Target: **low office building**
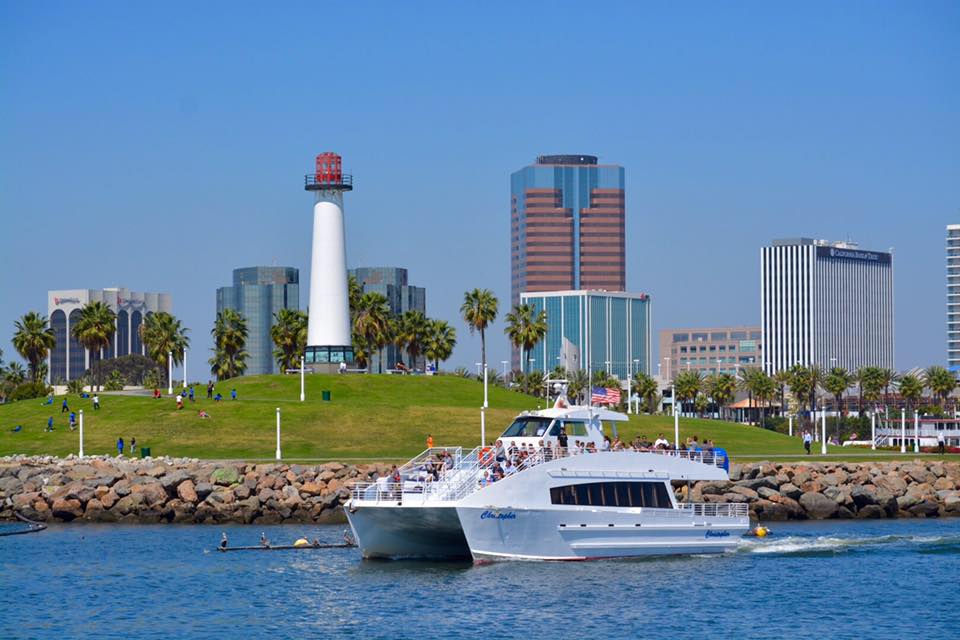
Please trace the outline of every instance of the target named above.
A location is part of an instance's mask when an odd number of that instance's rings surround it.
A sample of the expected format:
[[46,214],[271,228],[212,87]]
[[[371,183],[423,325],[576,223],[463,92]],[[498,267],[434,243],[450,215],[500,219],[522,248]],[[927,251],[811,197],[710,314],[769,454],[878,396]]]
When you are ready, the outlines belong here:
[[650,299],[647,294],[588,290],[551,292],[525,292],[520,294],[521,303],[530,304],[536,312],[545,310],[548,328],[545,337],[529,352],[523,353],[521,359],[521,371],[526,372],[537,370],[548,373],[560,365],[568,370],[587,369],[591,371],[606,371],[623,380],[639,371],[650,373],[651,321]]
[[116,331],[109,347],[103,351],[102,357],[106,359],[133,354],[145,355],[139,329],[146,316],[154,312],[172,312],[172,299],[169,293],[153,293],[137,292],[118,287],[103,289],[84,289],[48,291],[48,317],[57,342],[48,357],[48,380],[52,385],[80,378],[91,364],[90,354],[73,335],[73,326],[79,321],[82,308],[88,303],[98,301],[107,305],[116,315]]
[[888,252],[865,250],[850,242],[832,242],[807,238],[794,238],[775,241],[761,250],[761,321],[765,353],[763,362],[768,374],[798,365],[826,368],[838,366],[852,371],[869,365],[894,369],[893,255]]
[[[349,270],[349,274],[354,277],[364,293],[373,292],[382,294],[387,300],[392,314],[398,316],[408,311],[419,311],[426,314],[426,288],[408,285],[408,269],[393,267],[361,267]],[[399,361],[414,369],[424,369],[426,364],[425,357],[421,355],[413,363],[405,351],[389,343],[383,350],[370,356],[368,367],[370,372],[382,372],[395,367]]]
[[233,270],[233,286],[218,288],[216,292],[216,309],[218,314],[228,308],[235,310],[246,320],[248,333],[245,349],[248,353],[246,375],[278,373],[278,368],[273,355],[274,346],[270,331],[275,321],[275,314],[282,309],[299,310],[299,270],[291,267],[248,267]]
[[738,326],[732,327],[665,329],[659,333],[660,361],[658,365],[658,373],[667,380],[672,380],[680,370],[696,370],[705,375],[720,373],[736,374],[740,367],[761,366],[763,360],[762,351],[761,328],[757,326]]

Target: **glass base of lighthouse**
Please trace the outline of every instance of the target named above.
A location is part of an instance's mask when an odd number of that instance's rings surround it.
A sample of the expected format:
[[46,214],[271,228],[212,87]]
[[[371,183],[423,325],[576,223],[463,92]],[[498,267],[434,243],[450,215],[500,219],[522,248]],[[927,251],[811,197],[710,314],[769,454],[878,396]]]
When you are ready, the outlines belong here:
[[305,363],[308,365],[331,365],[336,369],[342,361],[349,366],[352,366],[356,361],[352,346],[307,346],[305,354]]

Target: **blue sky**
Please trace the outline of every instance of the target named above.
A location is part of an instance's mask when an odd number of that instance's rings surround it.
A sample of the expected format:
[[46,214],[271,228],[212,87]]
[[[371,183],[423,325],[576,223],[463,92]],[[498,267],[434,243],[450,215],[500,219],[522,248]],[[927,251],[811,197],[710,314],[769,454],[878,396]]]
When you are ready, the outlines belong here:
[[[461,337],[450,366],[474,364],[480,348],[457,315],[464,289],[487,286],[509,301],[509,174],[544,153],[587,153],[626,167],[628,289],[652,295],[654,330],[671,326],[757,323],[759,311],[759,247],[774,237],[803,236],[855,240],[868,249],[895,248],[897,366],[906,368],[945,360],[945,224],[960,221],[960,4],[954,2],[664,3],[503,2],[465,3],[34,3],[2,1],[0,9],[0,344],[9,360],[14,319],[31,309],[45,311],[47,289],[119,286],[172,293],[175,313],[191,328],[193,363],[209,351],[216,287],[229,284],[233,267],[273,263],[301,268],[302,287],[308,282],[311,200],[301,184],[316,152],[337,150],[356,181],[346,203],[349,266],[405,265],[414,284],[427,287],[428,315],[453,321]],[[500,323],[491,330],[490,362],[509,357]]]

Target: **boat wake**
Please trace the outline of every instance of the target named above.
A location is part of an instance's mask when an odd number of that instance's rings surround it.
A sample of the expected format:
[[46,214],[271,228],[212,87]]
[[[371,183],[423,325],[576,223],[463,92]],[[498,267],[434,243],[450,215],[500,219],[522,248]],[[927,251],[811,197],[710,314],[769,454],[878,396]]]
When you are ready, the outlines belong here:
[[819,536],[815,537],[791,536],[780,539],[741,539],[738,553],[791,555],[832,555],[858,551],[866,551],[882,548],[896,547],[919,553],[933,553],[960,554],[960,535],[925,536],[913,535],[882,535],[853,537],[835,536]]

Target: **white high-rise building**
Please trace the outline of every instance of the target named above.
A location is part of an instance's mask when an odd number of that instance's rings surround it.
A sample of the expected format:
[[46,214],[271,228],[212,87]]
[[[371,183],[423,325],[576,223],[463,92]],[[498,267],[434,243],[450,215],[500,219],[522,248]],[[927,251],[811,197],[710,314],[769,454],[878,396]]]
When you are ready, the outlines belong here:
[[951,371],[960,371],[960,224],[952,224],[946,226],[947,234],[946,242],[947,282],[947,358],[948,366]]
[[761,320],[764,350],[764,369],[771,373],[798,365],[828,368],[838,366],[852,371],[868,365],[894,369],[894,321],[892,253],[862,250],[854,243],[795,238],[778,240],[761,249]]

